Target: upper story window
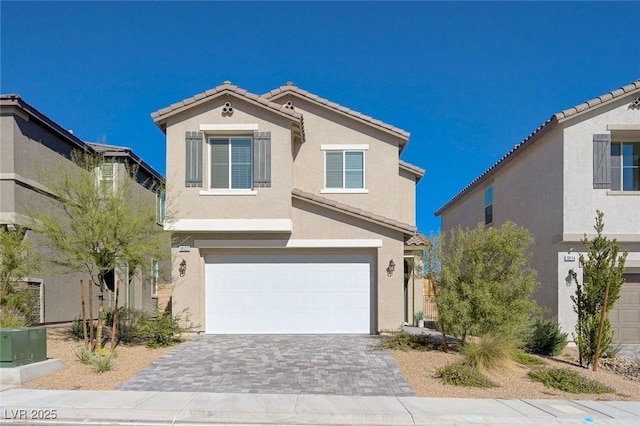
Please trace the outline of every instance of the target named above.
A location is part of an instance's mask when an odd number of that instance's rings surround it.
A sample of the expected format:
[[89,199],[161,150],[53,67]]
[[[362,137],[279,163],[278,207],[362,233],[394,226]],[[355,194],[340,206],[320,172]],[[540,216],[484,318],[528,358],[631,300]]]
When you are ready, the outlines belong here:
[[156,193],[156,222],[162,225],[164,222],[166,214],[166,194],[164,190],[157,190]]
[[153,297],[158,296],[158,288],[159,268],[159,264],[157,260],[152,260],[151,269],[151,293]]
[[210,139],[210,189],[252,189],[252,141],[251,137],[226,137],[224,138],[216,137]]
[[[213,134],[208,137],[207,149],[203,147],[204,134],[203,130],[186,132],[185,179],[185,187],[202,187],[206,185],[207,191],[200,191],[200,195],[253,195],[257,193],[251,189],[271,186],[271,132],[259,131],[250,129],[257,129],[257,125],[234,125],[230,127],[218,125],[201,125],[200,128]],[[208,170],[203,170],[203,150],[208,158]],[[203,185],[203,174],[208,177],[208,184]],[[249,130],[253,137],[246,134]]]
[[489,224],[493,222],[493,186],[491,185],[485,189],[485,201],[484,203],[485,207],[484,211],[485,217],[485,224]]
[[612,142],[610,151],[611,169],[611,189],[618,191],[640,191],[640,142]]
[[97,173],[97,184],[100,194],[104,196],[113,195],[116,191],[117,170],[116,163],[103,163],[98,166],[96,173]]
[[325,151],[324,189],[323,192],[366,192],[365,185],[365,152],[368,148],[368,145],[322,145],[321,149]]

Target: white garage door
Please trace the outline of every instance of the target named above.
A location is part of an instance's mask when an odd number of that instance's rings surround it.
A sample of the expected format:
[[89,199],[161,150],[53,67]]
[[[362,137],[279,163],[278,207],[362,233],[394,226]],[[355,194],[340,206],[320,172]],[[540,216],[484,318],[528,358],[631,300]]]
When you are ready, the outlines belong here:
[[207,254],[205,286],[206,320],[205,329],[207,334],[260,334],[371,333],[371,289],[370,256],[354,254],[332,255],[328,254]]
[[640,274],[625,274],[625,281],[621,290],[620,296],[614,307],[609,314],[612,328],[615,332],[614,341],[618,343],[640,343]]

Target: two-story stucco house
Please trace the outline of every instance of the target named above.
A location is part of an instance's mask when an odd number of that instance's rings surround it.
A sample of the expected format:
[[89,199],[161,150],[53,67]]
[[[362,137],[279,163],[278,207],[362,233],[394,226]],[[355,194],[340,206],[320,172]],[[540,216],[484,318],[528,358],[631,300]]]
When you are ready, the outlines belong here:
[[554,115],[435,213],[441,217],[443,234],[459,225],[470,228],[482,223],[497,226],[507,221],[512,221],[529,229],[535,238],[530,265],[537,270],[540,287],[536,296],[539,302],[558,318],[563,329],[571,334],[574,330],[576,318],[570,296],[576,293],[576,285],[569,279],[569,271],[573,269],[581,283],[584,277],[577,257],[584,249],[580,242],[583,237],[593,238],[596,209],[605,213],[605,235],[618,240],[622,248],[630,251],[626,265],[626,280],[619,300],[610,315],[616,342],[640,343],[640,80],[630,84]]
[[[28,229],[31,222],[30,213],[35,209],[50,209],[53,195],[47,187],[46,173],[56,170],[61,164],[69,168],[77,167],[70,159],[72,151],[82,151],[95,154],[100,153],[110,160],[105,164],[103,170],[96,171],[97,184],[115,189],[126,172],[126,166],[137,166],[136,186],[134,190],[137,196],[158,197],[163,195],[156,190],[164,187],[164,178],[128,148],[86,143],[28,103],[18,95],[0,95],[0,227],[26,227],[25,238],[31,241],[33,246],[41,251],[45,260],[33,277],[28,277],[26,285],[34,292],[36,308],[32,320],[37,323],[67,322],[80,317],[81,310],[79,290],[79,280],[89,283],[90,276],[52,266],[46,260],[57,256],[56,252],[46,248],[41,236]],[[124,283],[120,291],[120,305],[150,311],[155,310],[159,275],[154,272],[151,277],[136,276],[131,282]],[[113,291],[107,293],[107,307],[114,302]],[[94,306],[97,313],[98,292],[94,291]],[[113,289],[116,277],[115,272],[110,279],[110,288]]]
[[415,188],[425,171],[398,159],[410,139],[407,132],[302,90],[290,83],[261,96],[227,83],[153,113],[152,118],[167,137],[167,197],[175,219],[166,227],[173,231],[173,260],[174,268],[173,313],[188,307],[193,319],[209,334],[258,333],[375,333],[384,329],[396,329],[422,307],[422,285],[415,286],[420,297],[413,297],[413,281],[405,280],[403,257],[420,247],[405,244],[415,233]]

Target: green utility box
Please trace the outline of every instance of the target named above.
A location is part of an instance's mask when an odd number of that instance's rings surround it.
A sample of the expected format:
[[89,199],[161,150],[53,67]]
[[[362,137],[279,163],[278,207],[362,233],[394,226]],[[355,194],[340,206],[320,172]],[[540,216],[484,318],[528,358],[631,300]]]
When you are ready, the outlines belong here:
[[0,367],[16,367],[37,362],[43,361],[47,359],[46,342],[46,328],[4,328],[0,330]]

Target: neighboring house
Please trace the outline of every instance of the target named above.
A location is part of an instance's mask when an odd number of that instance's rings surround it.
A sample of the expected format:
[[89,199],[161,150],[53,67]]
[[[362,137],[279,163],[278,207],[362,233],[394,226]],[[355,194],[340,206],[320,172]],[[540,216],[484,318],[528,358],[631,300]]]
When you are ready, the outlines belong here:
[[580,242],[583,237],[593,238],[596,209],[605,213],[605,235],[618,240],[622,249],[629,250],[624,284],[620,298],[610,314],[616,342],[640,343],[640,80],[568,109],[557,113],[436,212],[441,217],[443,234],[455,227],[472,228],[481,223],[491,226],[498,226],[507,221],[512,221],[529,229],[535,240],[532,250],[531,266],[537,271],[540,287],[535,297],[553,315],[557,316],[563,329],[571,334],[574,330],[576,318],[570,296],[575,294],[576,286],[569,278],[569,270],[577,272],[579,282],[584,282],[578,256],[584,249]]
[[173,231],[173,259],[174,267],[173,312],[189,309],[192,320],[210,334],[253,333],[373,333],[387,329],[396,329],[422,307],[422,287],[403,277],[404,257],[421,248],[417,245],[404,245],[415,233],[415,188],[425,171],[398,159],[410,139],[407,132],[309,93],[289,83],[260,97],[227,82],[151,114],[156,124],[167,136],[167,194],[175,219],[166,227]]
[[[103,153],[107,159],[114,159],[97,172],[98,183],[107,191],[114,191],[125,172],[125,165],[138,167],[136,192],[145,196],[162,198],[162,194],[150,189],[154,184],[156,188],[164,188],[164,178],[127,148],[86,143],[23,100],[19,95],[0,95],[1,118],[0,137],[0,226],[27,226],[30,222],[29,213],[33,207],[46,208],[52,197],[42,172],[55,170],[61,163],[70,168],[77,167],[70,161],[71,153],[76,150],[92,153]],[[45,261],[41,270],[26,280],[37,297],[37,310],[34,320],[40,323],[50,323],[70,321],[80,316],[79,281],[84,280],[86,286],[90,276],[50,267]],[[154,310],[158,283],[156,273],[148,279],[136,278],[122,287],[120,303],[139,309]],[[28,230],[24,236],[47,257],[57,256],[55,252],[47,252],[41,242],[42,237]],[[113,293],[108,292],[107,307],[114,302]],[[94,293],[94,306],[97,311],[97,288]],[[113,288],[114,275],[109,286]]]

